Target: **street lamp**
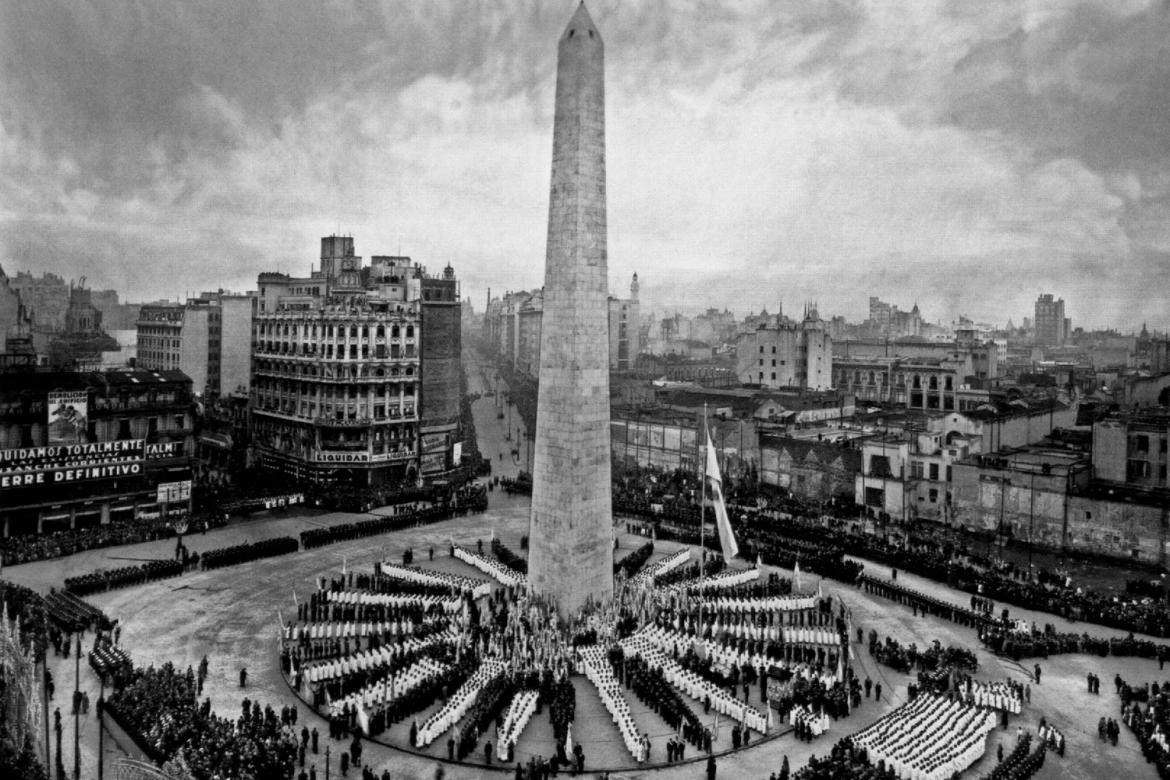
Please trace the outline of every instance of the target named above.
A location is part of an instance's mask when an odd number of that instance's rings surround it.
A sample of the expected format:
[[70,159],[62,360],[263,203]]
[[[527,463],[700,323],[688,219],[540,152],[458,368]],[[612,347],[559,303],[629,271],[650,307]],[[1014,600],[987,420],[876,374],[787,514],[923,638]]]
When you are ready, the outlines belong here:
[[171,528],[176,532],[177,538],[175,555],[177,559],[180,558],[180,554],[182,547],[182,541],[184,533],[188,530],[189,524],[189,515],[187,516],[179,516],[172,520],[170,524]]
[[74,703],[74,727],[75,731],[74,736],[74,780],[80,780],[79,724],[79,702],[80,698],[79,681],[79,675],[81,648],[81,632],[78,630],[77,635],[75,658],[75,678]]

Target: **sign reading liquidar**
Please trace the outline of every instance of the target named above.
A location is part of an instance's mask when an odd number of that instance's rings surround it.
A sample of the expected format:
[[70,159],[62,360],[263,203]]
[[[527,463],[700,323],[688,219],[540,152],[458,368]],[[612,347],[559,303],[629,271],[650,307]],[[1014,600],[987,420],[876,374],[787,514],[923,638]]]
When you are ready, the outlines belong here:
[[61,444],[38,447],[0,450],[0,489],[27,487],[85,480],[104,479],[141,475],[145,461],[176,457],[182,454],[182,444],[178,442],[148,445],[141,439],[81,444]]

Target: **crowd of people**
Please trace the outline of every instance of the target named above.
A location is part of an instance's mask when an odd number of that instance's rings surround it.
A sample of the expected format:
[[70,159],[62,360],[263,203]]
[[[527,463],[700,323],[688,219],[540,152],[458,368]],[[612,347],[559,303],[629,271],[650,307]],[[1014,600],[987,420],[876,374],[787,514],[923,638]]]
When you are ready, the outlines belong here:
[[291,537],[280,537],[206,551],[202,558],[202,565],[204,569],[213,569],[238,564],[269,557],[274,557],[298,551],[300,546],[297,540]]
[[1033,750],[1031,734],[1024,734],[1016,743],[1011,752],[1004,758],[985,776],[985,780],[1026,780],[1032,777],[1043,767],[1046,754],[1046,747],[1042,737],[1038,746]]
[[883,762],[900,777],[914,777],[923,780],[946,780],[966,769],[984,754],[987,734],[997,725],[997,718],[986,709],[960,701],[957,697],[921,695],[853,735],[854,743],[866,748],[870,761]]
[[[1162,780],[1170,779],[1170,683],[1154,683],[1132,688],[1118,677],[1114,681],[1119,693],[1123,693],[1120,717],[1136,738],[1147,761],[1153,764]],[[1140,691],[1144,696],[1140,698],[1135,694]],[[1099,725],[1099,737],[1103,730]]]
[[[1067,575],[1041,570],[1035,573],[1005,561],[992,561],[976,554],[974,540],[940,540],[937,534],[913,530],[884,535],[868,532],[863,523],[850,522],[858,508],[847,503],[818,507],[787,496],[763,496],[755,490],[729,490],[729,512],[746,558],[762,552],[765,562],[791,568],[798,552],[802,568],[850,583],[858,572],[841,566],[841,555],[856,556],[942,582],[988,602],[996,601],[1134,632],[1170,638],[1170,603],[1163,592],[1112,593],[1077,584]],[[691,543],[698,543],[699,487],[696,475],[643,469],[628,473],[614,485],[614,510],[642,520],[654,528],[658,538],[676,538]]]
[[294,774],[298,751],[297,733],[287,716],[282,720],[272,708],[244,698],[238,719],[224,717],[212,712],[209,698],[199,703],[195,671],[189,667],[184,672],[169,662],[160,667],[136,668],[116,686],[106,701],[106,710],[157,763],[161,764],[180,754],[197,780],[211,780],[218,777],[249,778],[255,780],[284,780]]
[[[87,550],[138,543],[175,537],[175,518],[156,517],[114,522],[87,527],[60,530],[46,533],[19,535],[0,538],[0,561],[6,566],[66,556]],[[212,515],[198,517],[193,523],[198,524],[222,525],[223,520]]]
[[870,655],[877,661],[897,671],[907,674],[914,672],[930,673],[943,669],[958,669],[969,672],[975,671],[978,667],[978,662],[974,652],[966,648],[951,646],[943,647],[937,639],[924,651],[920,651],[915,643],[905,647],[892,637],[885,637],[884,641],[879,641],[877,630],[870,630],[868,638],[868,647]]
[[527,574],[528,570],[527,560],[517,554],[509,548],[498,538],[493,537],[491,541],[491,551],[504,566],[519,573]]
[[623,558],[614,562],[615,576],[621,571],[621,576],[628,579],[636,575],[654,553],[654,541],[648,541]]
[[356,522],[339,524],[306,530],[299,535],[305,550],[343,541],[388,533],[406,528],[430,524],[486,509],[487,503],[487,491],[482,485],[471,483],[459,488],[447,502],[431,505],[419,503],[396,505],[391,513]]
[[109,590],[137,585],[157,580],[179,576],[183,573],[184,567],[180,561],[172,560],[155,560],[138,565],[98,571],[64,579],[64,586],[67,591],[80,596]]

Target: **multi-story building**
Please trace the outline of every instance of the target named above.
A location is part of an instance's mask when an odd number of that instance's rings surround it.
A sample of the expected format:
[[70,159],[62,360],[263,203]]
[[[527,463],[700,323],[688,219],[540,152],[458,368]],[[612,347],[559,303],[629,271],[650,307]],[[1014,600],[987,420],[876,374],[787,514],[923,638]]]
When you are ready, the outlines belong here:
[[760,481],[765,484],[789,490],[791,494],[804,500],[822,502],[841,496],[853,497],[855,480],[861,469],[861,456],[860,441],[849,432],[836,429],[829,432],[808,432],[790,433],[779,431],[760,431],[759,444],[761,458]]
[[420,369],[419,460],[421,476],[432,479],[459,465],[462,450],[459,446],[462,387],[461,356],[461,325],[463,310],[453,269],[449,264],[438,277],[429,276],[420,268]]
[[949,523],[952,497],[953,464],[979,450],[979,438],[962,435],[946,435],[936,430],[925,430],[884,436],[863,444],[864,469],[855,479],[855,495],[858,502],[902,521],[927,520]]
[[772,328],[763,328],[739,334],[736,343],[736,372],[741,382],[771,388],[785,387],[818,390],[831,389],[833,374],[833,341],[824,323],[818,316],[815,308],[807,307],[802,323]]
[[881,300],[873,295],[869,299],[869,315],[867,323],[872,330],[885,337],[917,336],[922,335],[922,329],[923,323],[917,302],[910,312],[901,311],[897,306]]
[[8,339],[16,339],[23,340],[31,337],[33,322],[32,314],[26,305],[22,293],[12,284],[10,279],[0,267],[0,353],[8,352]]
[[[489,345],[515,370],[534,379],[539,369],[541,326],[543,311],[543,289],[538,288],[530,291],[507,292],[502,296],[488,301],[484,323],[484,335]],[[609,343],[609,368],[614,371],[627,371],[633,368],[641,349],[640,324],[641,320],[638,296],[638,279],[635,273],[630,288],[630,298],[622,299],[611,296],[608,301]]]
[[1054,300],[1053,294],[1041,294],[1035,304],[1035,343],[1039,345],[1061,347],[1067,342],[1071,329],[1071,323],[1065,314],[1065,303],[1063,299]]
[[928,341],[918,340],[862,339],[833,340],[833,355],[837,358],[874,357],[897,358],[927,358],[962,362],[970,359],[972,367],[972,379],[989,380],[997,378],[1006,359],[1006,345],[1002,348],[994,342],[965,338],[960,338],[954,341]]
[[69,285],[69,300],[64,319],[64,329],[51,339],[49,347],[49,362],[54,367],[66,370],[98,370],[101,366],[103,352],[118,349],[117,341],[108,335],[103,328],[103,312],[92,303],[92,290],[84,286],[84,276],[77,285]]
[[958,409],[958,392],[975,371],[971,353],[964,353],[952,358],[838,357],[834,357],[835,388],[854,394],[859,401],[864,400],[897,404],[917,409],[952,411]]
[[1162,408],[1130,414],[1115,414],[1094,424],[1092,462],[1095,479],[1145,488],[1169,489],[1168,471],[1170,436],[1170,413]]
[[180,370],[190,376],[198,395],[226,395],[236,392],[247,392],[251,371],[251,321],[255,303],[253,295],[232,293],[219,290],[188,299],[186,303],[160,302],[145,304],[140,308],[137,326],[137,366],[155,370]]
[[638,277],[635,272],[630,285],[630,298],[620,299],[613,296],[609,297],[608,325],[609,329],[609,368],[614,371],[628,371],[634,368],[640,349],[640,314]]
[[187,516],[190,499],[191,460],[194,450],[191,380],[179,371],[151,371],[138,369],[100,372],[14,371],[0,376],[0,512],[5,536],[93,526],[127,520]]
[[[460,448],[451,433],[459,396],[458,364],[459,312],[457,285],[450,266],[436,279],[405,256],[373,256],[368,267],[354,252],[353,237],[331,236],[321,239],[321,267],[305,278],[276,273],[262,273],[258,280],[258,303],[254,321],[251,400],[253,448],[257,465],[303,480],[346,481],[367,485],[415,481],[420,477],[419,436],[424,423],[433,438],[425,442],[428,473],[447,469]],[[438,373],[438,381],[424,384],[423,373],[429,366]],[[432,339],[423,334],[426,321],[435,331]]]

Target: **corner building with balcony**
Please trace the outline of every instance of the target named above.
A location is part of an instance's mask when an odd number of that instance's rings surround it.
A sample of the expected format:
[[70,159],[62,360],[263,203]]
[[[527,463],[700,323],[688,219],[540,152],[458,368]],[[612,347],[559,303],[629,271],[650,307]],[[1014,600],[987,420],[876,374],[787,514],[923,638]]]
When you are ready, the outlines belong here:
[[[261,273],[254,320],[250,404],[254,463],[268,470],[283,473],[293,479],[369,486],[416,482],[420,474],[419,439],[423,408],[424,320],[436,287],[449,288],[452,301],[458,302],[453,270],[448,266],[437,280],[405,256],[373,256],[368,266],[354,252],[353,237],[329,236],[321,239],[321,266],[307,277],[293,277],[279,273]],[[457,379],[454,388],[435,388],[455,395],[457,408],[459,389]],[[437,348],[435,352],[449,358],[450,351]]]

